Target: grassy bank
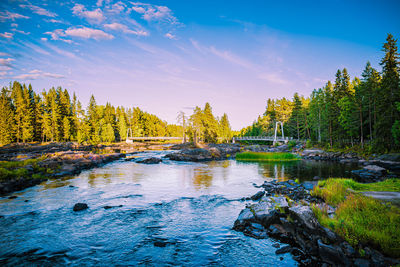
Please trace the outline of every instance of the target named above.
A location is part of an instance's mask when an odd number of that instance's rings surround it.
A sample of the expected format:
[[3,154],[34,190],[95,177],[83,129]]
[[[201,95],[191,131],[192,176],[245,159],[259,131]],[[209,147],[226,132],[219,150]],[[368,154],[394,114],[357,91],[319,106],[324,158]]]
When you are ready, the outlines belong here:
[[[51,170],[43,168],[37,166],[37,163],[45,159],[45,157],[38,157],[40,158],[15,161],[0,161],[0,181],[8,181],[17,178],[22,178],[27,177],[35,179],[38,178],[43,178],[45,173],[51,173]],[[35,174],[30,174],[26,166],[31,166],[32,170]]]
[[274,162],[281,161],[293,161],[300,160],[300,157],[296,155],[290,153],[276,152],[244,152],[240,153],[236,153],[236,160],[241,161],[270,161]]
[[[358,194],[357,191],[400,191],[400,179],[395,179],[387,180],[382,182],[367,184],[361,184],[349,179],[327,179],[329,180],[319,182],[318,186],[314,189],[313,194],[324,199],[326,203],[338,207],[333,218],[329,217],[326,210],[317,206],[313,206],[313,210],[317,218],[322,225],[331,229],[341,236],[352,245],[357,248],[358,244],[370,245],[380,250],[388,256],[396,257],[400,257],[400,218],[400,210],[398,207]],[[360,251],[361,255],[364,252]]]

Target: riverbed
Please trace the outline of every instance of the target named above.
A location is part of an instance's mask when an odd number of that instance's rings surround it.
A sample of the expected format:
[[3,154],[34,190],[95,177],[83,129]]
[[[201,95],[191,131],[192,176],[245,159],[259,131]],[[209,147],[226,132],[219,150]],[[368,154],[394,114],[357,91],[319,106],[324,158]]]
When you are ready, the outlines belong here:
[[[99,265],[103,266],[118,265],[141,265],[152,266],[167,265],[202,266],[206,265],[231,266],[248,266],[256,264],[263,266],[292,266],[297,264],[289,254],[275,255],[274,240],[270,239],[258,240],[244,235],[231,229],[236,218],[247,202],[242,198],[253,195],[259,190],[254,186],[273,179],[280,181],[297,178],[301,181],[312,180],[314,176],[326,177],[351,177],[350,170],[357,169],[356,165],[327,162],[303,161],[288,163],[244,163],[231,160],[198,163],[176,162],[163,159],[162,163],[155,165],[148,165],[122,160],[101,167],[86,171],[77,176],[48,181],[41,184],[13,194],[18,198],[11,199],[4,197],[0,198],[0,256],[1,265],[11,266],[32,264],[53,266],[62,265]],[[134,155],[140,157],[162,157],[169,151],[152,151]],[[75,213],[71,208],[78,202],[88,203],[89,209]]]

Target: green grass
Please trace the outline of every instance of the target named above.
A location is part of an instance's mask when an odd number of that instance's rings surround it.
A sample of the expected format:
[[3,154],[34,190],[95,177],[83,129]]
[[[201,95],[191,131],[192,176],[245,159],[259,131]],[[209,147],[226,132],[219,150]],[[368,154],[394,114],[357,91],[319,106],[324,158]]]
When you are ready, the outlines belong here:
[[388,179],[384,181],[375,183],[362,184],[350,179],[338,178],[329,178],[331,179],[323,180],[318,182],[318,186],[316,186],[312,192],[312,195],[322,197],[329,205],[336,205],[344,201],[345,198],[349,193],[347,189],[350,189],[357,192],[368,191],[381,191],[400,192],[400,179]]
[[35,173],[39,174],[31,177],[34,178],[38,178],[44,176],[41,174],[47,171],[47,169],[40,167],[36,164],[46,158],[44,157],[39,157],[41,158],[30,159],[18,161],[0,161],[0,181],[5,181],[10,180],[16,178],[28,177],[28,170],[24,168],[22,168],[31,164]]
[[381,182],[368,184],[361,184],[348,179],[330,179],[320,182],[313,192],[313,194],[321,197],[329,204],[337,206],[336,214],[333,218],[329,218],[326,211],[316,206],[312,207],[315,214],[318,220],[322,225],[331,229],[341,236],[352,245],[356,247],[359,243],[370,245],[380,250],[386,255],[394,257],[400,257],[400,230],[400,208],[393,205],[387,204],[375,199],[364,196],[355,192],[350,192],[345,189],[350,188],[356,191],[399,191],[400,183],[399,179],[392,179]]
[[300,160],[300,157],[296,155],[291,153],[275,152],[243,152],[241,153],[237,153],[236,156],[236,160],[243,161],[293,161]]

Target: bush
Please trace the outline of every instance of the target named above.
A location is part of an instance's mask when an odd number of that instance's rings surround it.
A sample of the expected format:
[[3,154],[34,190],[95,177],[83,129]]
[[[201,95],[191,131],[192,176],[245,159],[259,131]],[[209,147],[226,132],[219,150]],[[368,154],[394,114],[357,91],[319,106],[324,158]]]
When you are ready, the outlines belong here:
[[295,144],[297,144],[295,140],[292,140],[288,142],[288,149],[291,149],[297,145]]

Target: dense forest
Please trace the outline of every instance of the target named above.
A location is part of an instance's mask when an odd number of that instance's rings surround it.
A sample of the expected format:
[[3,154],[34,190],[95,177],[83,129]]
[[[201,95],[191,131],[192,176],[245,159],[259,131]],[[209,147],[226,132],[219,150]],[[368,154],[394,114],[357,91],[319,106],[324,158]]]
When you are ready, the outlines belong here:
[[275,127],[275,122],[280,121],[284,123],[285,135],[298,139],[307,139],[331,147],[340,147],[357,145],[364,147],[367,143],[369,148],[376,150],[392,150],[400,148],[400,87],[399,70],[400,66],[397,42],[398,41],[389,33],[383,47],[384,56],[379,64],[383,67],[381,72],[373,68],[368,61],[363,71],[361,79],[356,77],[352,80],[346,68],[337,71],[334,83],[328,81],[324,87],[314,90],[308,98],[295,93],[292,100],[284,98],[280,99],[268,99],[265,113],[261,116],[250,126],[241,130],[240,136],[249,136],[272,135]]
[[15,81],[7,87],[3,87],[0,94],[0,144],[2,145],[14,142],[21,142],[76,141],[80,143],[87,143],[96,144],[102,142],[112,142],[125,140],[128,134],[132,136],[182,136],[184,125],[186,134],[189,138],[193,138],[195,130],[199,139],[209,142],[214,142],[231,138],[229,122],[226,113],[220,120],[212,114],[211,106],[207,103],[204,110],[196,107],[192,116],[188,118],[181,112],[179,118],[183,125],[169,124],[156,116],[143,111],[139,107],[130,108],[118,107],[116,108],[109,103],[105,105],[97,105],[93,94],[85,111],[74,93],[71,100],[68,90],[60,87],[44,90],[39,94],[35,93],[30,84],[26,85]]

